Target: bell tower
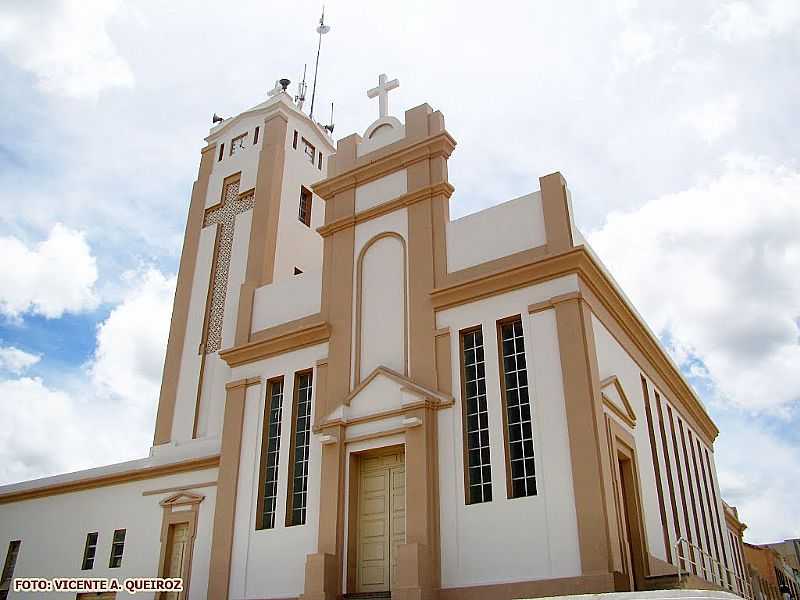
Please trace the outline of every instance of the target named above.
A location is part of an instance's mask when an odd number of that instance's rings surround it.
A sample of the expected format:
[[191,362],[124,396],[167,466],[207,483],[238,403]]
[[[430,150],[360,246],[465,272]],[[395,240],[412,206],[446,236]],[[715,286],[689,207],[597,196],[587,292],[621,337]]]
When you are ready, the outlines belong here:
[[310,186],[326,176],[329,158],[334,149],[328,132],[305,115],[286,92],[287,80],[279,81],[268,100],[236,116],[215,121],[202,150],[198,176],[193,186],[179,270],[161,389],[152,453],[181,453],[202,443],[218,448],[226,386],[231,370],[219,356],[220,351],[249,342],[254,325],[253,312],[254,296],[259,287],[322,269],[322,240],[315,230],[324,220],[324,204],[310,192]]

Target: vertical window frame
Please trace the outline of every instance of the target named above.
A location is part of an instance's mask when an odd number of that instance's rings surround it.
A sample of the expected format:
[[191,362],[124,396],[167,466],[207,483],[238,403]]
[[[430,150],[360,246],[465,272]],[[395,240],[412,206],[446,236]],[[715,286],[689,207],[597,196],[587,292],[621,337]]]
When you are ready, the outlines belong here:
[[[535,436],[533,432],[534,420],[534,413],[528,369],[527,346],[525,338],[525,328],[521,314],[516,314],[497,320],[495,329],[497,345],[498,371],[499,378],[503,427],[504,458],[505,466],[507,499],[512,499],[534,497],[538,495],[539,483],[537,477],[537,468]],[[520,440],[523,445],[523,461],[525,488],[525,493],[521,495],[515,495],[513,487],[513,476],[511,452],[511,436],[508,411],[509,412],[506,383],[505,354],[503,346],[503,326],[512,325],[518,321],[520,325],[523,346],[522,355],[525,360],[525,367],[526,381],[525,386],[527,393],[529,410],[530,438],[532,457],[526,457],[524,449],[525,439],[523,432]],[[525,463],[529,460],[533,460],[533,493],[528,493],[528,475]],[[520,418],[520,427],[524,429],[524,421]]]
[[[469,416],[468,409],[465,339],[469,335],[480,332],[481,336],[481,344],[484,354],[483,360],[484,370],[484,385],[486,389],[486,375],[485,370],[486,358],[485,354],[486,348],[482,324],[459,330],[459,355],[461,394],[463,469],[465,505],[482,504],[493,501],[493,483],[491,469],[491,437],[487,441],[488,462],[484,464],[482,458],[480,463],[481,473],[481,500],[474,500],[471,495],[470,465],[469,458],[470,447],[469,442]],[[489,483],[483,481],[483,468],[489,466]],[[489,435],[488,418],[488,399],[487,390],[483,389],[487,404],[486,416],[487,420],[487,436]],[[483,448],[480,444],[476,451],[482,452]],[[487,484],[489,495],[488,499],[485,494]],[[478,406],[477,414],[480,420],[480,410]],[[479,390],[476,395],[476,400],[480,395]],[[478,431],[480,433],[480,422]]]
[[306,455],[306,471],[304,477],[305,493],[302,522],[294,522],[293,516],[295,508],[294,504],[295,488],[294,484],[296,471],[297,431],[299,407],[300,381],[305,376],[309,376],[309,396],[308,401],[309,405],[307,434],[308,438],[307,451],[310,455],[312,427],[311,421],[313,410],[313,393],[314,377],[313,368],[295,371],[294,378],[292,400],[292,413],[290,447],[286,504],[285,527],[301,526],[307,524],[308,498],[308,485],[310,456]]
[[312,214],[313,208],[313,192],[305,186],[301,186],[300,199],[298,207],[298,220],[307,227],[311,227]]
[[298,131],[294,130],[293,136],[292,147],[295,151],[297,149],[298,143]]
[[22,539],[11,540],[8,545],[6,554],[2,569],[0,572],[0,586],[7,584],[9,589],[4,590],[0,590],[0,598],[5,600],[10,592],[14,576],[14,572],[21,548]]
[[218,162],[222,162],[224,155],[225,144],[221,142],[218,155]]
[[256,126],[254,132],[253,145],[255,145],[258,143],[259,139],[260,130],[260,126]]
[[[268,379],[262,430],[262,439],[260,461],[256,523],[256,530],[275,529],[278,502],[277,487],[279,482],[280,446],[282,435],[283,405],[285,393],[284,375]],[[275,489],[274,503],[272,509],[271,523],[265,523],[265,504],[266,500],[265,487],[267,483],[266,476],[268,467],[267,463],[269,456],[269,445],[272,438],[269,434],[272,416],[273,385],[281,384],[280,401],[277,421],[278,427],[275,466],[275,477],[274,481]]]
[[249,132],[245,132],[237,136],[232,139],[229,150],[229,155],[234,156],[240,149],[242,150],[246,149],[245,143]]
[[[87,533],[84,549],[83,557],[81,565],[81,570],[89,570],[93,569],[96,556],[97,547],[99,539],[99,532],[95,531]],[[88,555],[91,549],[91,556]],[[89,542],[92,540],[92,536],[94,536],[93,541]]]
[[[124,557],[124,553],[127,530],[124,528],[115,530],[113,535],[109,560],[109,568],[120,568]],[[116,557],[115,550],[119,545],[120,551],[118,557],[119,561],[118,564],[114,564],[114,560]],[[120,532],[122,535],[122,539],[118,542],[117,536]]]
[[317,154],[317,169],[321,171],[322,169],[323,155],[321,150]]

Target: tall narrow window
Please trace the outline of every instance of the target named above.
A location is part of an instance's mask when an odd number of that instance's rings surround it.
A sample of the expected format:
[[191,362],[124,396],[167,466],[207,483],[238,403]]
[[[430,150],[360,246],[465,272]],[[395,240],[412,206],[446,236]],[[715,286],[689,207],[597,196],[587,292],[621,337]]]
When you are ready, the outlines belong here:
[[261,465],[260,476],[262,483],[259,487],[261,491],[261,497],[259,503],[259,512],[257,516],[257,529],[269,529],[274,528],[277,493],[279,454],[280,448],[283,391],[284,387],[283,377],[268,381],[268,390],[262,438]]
[[0,579],[0,600],[5,600],[8,596],[19,551],[21,544],[21,540],[14,540],[9,543],[8,550]]
[[235,154],[241,150],[245,150],[245,144],[247,133],[245,133],[238,136],[231,141],[230,154],[231,156]]
[[260,130],[260,126],[256,126],[255,130],[254,131],[254,136],[253,143],[254,145],[258,143]]
[[293,140],[292,145],[293,149],[297,149],[298,141],[298,134],[297,130],[294,130],[293,136]]
[[88,570],[93,568],[98,538],[98,532],[92,532],[87,534],[81,570]]
[[298,214],[298,220],[310,228],[311,221],[312,205],[312,195],[311,191],[301,185],[300,200]]
[[323,169],[322,168],[322,161],[323,159],[322,152],[319,152],[318,155],[318,163],[317,165],[319,170]]
[[306,371],[295,374],[293,401],[293,420],[292,445],[289,484],[289,489],[287,497],[287,526],[300,525],[305,524],[306,520],[308,473],[310,442],[311,404],[312,386],[312,371]]
[[225,144],[224,143],[220,144],[220,145],[218,157],[218,161],[220,161],[223,159],[224,153]]
[[310,142],[304,138],[302,138],[303,147],[303,151],[306,157],[310,162],[313,166],[315,159],[315,155],[316,151],[314,146]]
[[531,406],[529,394],[522,322],[520,316],[498,322],[501,368],[501,385],[503,394],[506,442],[507,485],[508,497],[514,498],[536,495],[536,485],[534,451],[532,428]]
[[126,529],[119,529],[114,531],[109,564],[109,568],[116,568],[121,567],[124,550],[124,546],[126,533]]
[[462,376],[462,404],[464,428],[465,470],[465,488],[467,504],[492,501],[490,454],[483,337],[481,327],[461,332]]

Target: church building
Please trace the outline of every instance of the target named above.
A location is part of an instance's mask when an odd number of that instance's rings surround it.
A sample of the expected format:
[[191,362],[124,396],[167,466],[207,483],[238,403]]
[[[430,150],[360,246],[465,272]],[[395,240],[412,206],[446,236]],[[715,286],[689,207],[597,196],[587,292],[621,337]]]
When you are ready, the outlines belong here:
[[[457,145],[441,113],[425,103],[390,117],[387,95],[398,83],[383,76],[369,95],[379,99],[379,119],[334,144],[329,131],[312,120],[280,85],[265,102],[213,125],[205,142],[190,200],[152,448],[147,458],[0,487],[0,598],[64,598],[63,593],[14,593],[13,579],[181,577],[183,592],[136,594],[142,598],[241,600],[376,598],[399,600],[496,600],[687,586],[729,590],[746,597],[719,487],[713,447],[718,430],[687,381],[574,224],[569,188],[560,172],[541,176],[539,190],[453,221],[448,213],[459,197],[448,177],[448,160]],[[116,596],[78,593],[77,598],[111,598]]]

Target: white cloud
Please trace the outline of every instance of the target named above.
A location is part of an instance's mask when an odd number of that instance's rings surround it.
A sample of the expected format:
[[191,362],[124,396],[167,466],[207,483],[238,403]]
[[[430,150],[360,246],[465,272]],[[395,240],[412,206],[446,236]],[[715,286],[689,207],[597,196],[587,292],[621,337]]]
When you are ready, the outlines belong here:
[[5,282],[0,289],[0,313],[15,319],[27,312],[43,315],[48,318],[57,318],[68,312],[79,312],[95,308],[98,303],[94,288],[98,275],[95,259],[82,233],[67,228],[57,223],[51,230],[47,239],[30,248],[16,237],[0,237],[0,281]]
[[29,353],[12,346],[0,347],[0,371],[7,371],[14,374],[19,374],[40,361],[41,357],[40,355]]
[[42,91],[75,98],[95,97],[104,89],[116,87],[131,87],[135,80],[127,63],[119,54],[107,30],[108,22],[119,8],[119,2],[108,0],[23,0],[4,2],[0,7],[0,47],[14,64],[36,76],[38,85]]
[[689,110],[685,116],[686,122],[696,130],[707,143],[712,143],[736,128],[739,110],[739,101],[734,95],[728,95],[721,99],[707,102],[700,106]]
[[771,0],[756,2],[741,0],[735,0],[722,5],[713,13],[709,28],[715,35],[725,40],[734,42],[756,40],[786,33],[800,22],[800,4],[795,0]]
[[603,227],[589,234],[589,240],[655,331],[671,338],[677,359],[689,367],[693,358],[703,361],[716,391],[716,400],[756,413],[761,411],[785,417],[800,400],[800,346],[798,340],[800,241],[800,172],[762,161],[738,158],[729,160],[726,173],[692,189],[658,198],[629,213],[612,213]]
[[716,444],[715,455],[721,492],[727,502],[737,507],[741,519],[749,526],[744,537],[752,543],[767,543],[800,536],[800,522],[797,518],[797,482],[800,477],[800,449],[787,443],[750,420],[736,424],[726,421]]
[[154,269],[148,269],[129,276],[130,290],[125,299],[98,328],[96,354],[85,367],[81,383],[74,388],[53,386],[40,378],[23,377],[0,379],[0,484],[127,460],[144,456],[151,441],[175,282]]

